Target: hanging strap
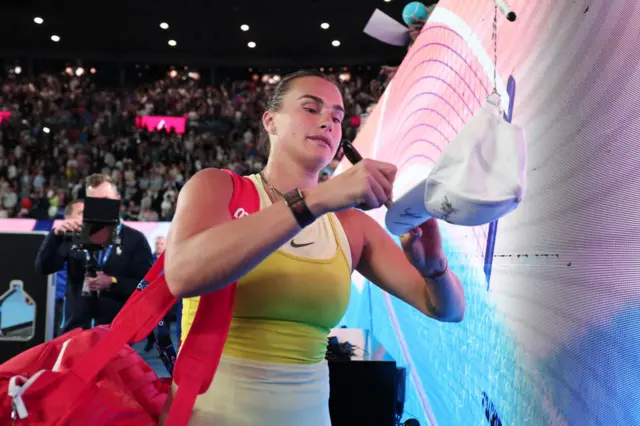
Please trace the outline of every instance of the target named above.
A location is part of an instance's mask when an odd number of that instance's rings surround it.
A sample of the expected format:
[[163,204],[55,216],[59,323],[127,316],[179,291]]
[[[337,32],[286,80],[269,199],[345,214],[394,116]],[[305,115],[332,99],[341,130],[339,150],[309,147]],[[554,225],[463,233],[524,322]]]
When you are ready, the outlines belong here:
[[[200,299],[195,317],[187,337],[183,343],[174,371],[174,381],[178,388],[169,414],[166,421],[166,425],[186,425],[191,415],[197,396],[207,391],[213,379],[216,370],[220,361],[232,318],[237,284],[233,284],[215,292],[204,295]],[[240,177],[232,172],[225,170],[233,178],[234,190],[229,206],[229,211],[233,221],[242,216],[237,213],[241,208],[247,214],[253,213],[259,210],[259,196],[255,187],[251,181]]]
[[62,414],[70,412],[73,405],[88,388],[93,385],[93,381],[99,373],[117,354],[126,343],[142,340],[147,336],[176,301],[175,297],[171,294],[164,279],[164,275],[160,275],[145,290],[134,297],[130,298],[120,312],[106,335],[87,351],[83,357],[75,363],[67,373],[59,376],[59,380],[55,391],[64,394],[68,403],[67,407],[53,407]]
[[498,4],[494,0],[494,13],[492,27],[493,56],[494,62],[493,85],[493,89],[492,94],[498,94],[497,83],[497,79],[498,47],[497,43],[498,21]]
[[221,357],[231,321],[236,291],[235,283],[215,292],[201,297],[195,317],[189,333],[183,344],[174,371],[174,381],[178,387],[166,424],[171,425],[186,425],[191,415],[197,396],[205,392],[210,386]]

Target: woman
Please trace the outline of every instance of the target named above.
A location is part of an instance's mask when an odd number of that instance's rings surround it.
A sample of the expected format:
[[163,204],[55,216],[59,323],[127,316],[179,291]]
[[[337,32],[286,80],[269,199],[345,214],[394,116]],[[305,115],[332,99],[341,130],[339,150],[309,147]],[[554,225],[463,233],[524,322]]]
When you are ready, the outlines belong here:
[[[233,190],[231,178],[219,169],[207,169],[199,172],[185,185],[180,194],[166,249],[165,272],[172,293],[183,299],[183,338],[187,335],[197,306],[197,296],[213,291],[239,280],[233,319],[222,359],[211,387],[197,399],[190,425],[239,426],[330,425],[328,369],[324,359],[328,332],[342,317],[348,304],[352,271],[356,269],[375,284],[429,316],[441,321],[461,321],[465,307],[464,295],[460,282],[447,267],[437,223],[433,219],[402,238],[405,254],[375,221],[355,207],[366,210],[380,207],[391,198],[396,169],[392,164],[366,159],[330,181],[318,184],[318,175],[332,160],[339,146],[344,109],[339,89],[330,79],[316,72],[303,71],[284,77],[275,89],[262,121],[270,141],[270,154],[267,166],[259,175],[250,176],[261,196],[261,210],[255,214],[232,221],[227,208]],[[304,198],[295,201],[296,187]]]

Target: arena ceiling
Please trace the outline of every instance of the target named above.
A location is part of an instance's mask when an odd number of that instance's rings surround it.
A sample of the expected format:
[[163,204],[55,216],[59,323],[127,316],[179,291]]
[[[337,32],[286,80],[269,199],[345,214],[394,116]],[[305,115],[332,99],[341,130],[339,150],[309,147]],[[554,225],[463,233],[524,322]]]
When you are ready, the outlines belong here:
[[[0,5],[0,54],[3,58],[78,59],[159,62],[199,62],[223,65],[255,65],[275,63],[296,65],[325,63],[338,61],[345,64],[398,62],[403,56],[406,49],[385,45],[362,32],[367,22],[376,7],[401,22],[401,11],[408,0],[269,0],[233,0],[224,2],[217,0],[113,0],[105,1],[49,0],[1,0]],[[61,38],[57,43],[50,40],[54,34]],[[320,27],[323,22],[329,23],[329,28],[325,30]],[[249,31],[240,30],[243,24],[249,25]],[[34,22],[36,17],[43,18],[41,25]],[[162,22],[168,23],[169,29],[160,28]],[[257,46],[252,49],[247,46],[252,40]],[[332,45],[334,40],[340,40],[339,48]],[[169,40],[175,40],[175,47],[168,46]],[[428,5],[437,1],[428,0],[423,3]]]

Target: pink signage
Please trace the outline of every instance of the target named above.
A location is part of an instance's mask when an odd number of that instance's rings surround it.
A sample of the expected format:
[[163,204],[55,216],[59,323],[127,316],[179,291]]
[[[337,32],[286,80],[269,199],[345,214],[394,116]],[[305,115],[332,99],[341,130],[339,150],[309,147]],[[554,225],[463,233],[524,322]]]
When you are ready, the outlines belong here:
[[158,116],[143,116],[141,117],[136,117],[136,128],[145,128],[150,131],[167,130],[173,129],[176,133],[181,134],[185,133],[186,125],[186,117]]
[[9,111],[0,111],[0,123],[2,123],[5,119],[9,119],[11,116],[11,112]]

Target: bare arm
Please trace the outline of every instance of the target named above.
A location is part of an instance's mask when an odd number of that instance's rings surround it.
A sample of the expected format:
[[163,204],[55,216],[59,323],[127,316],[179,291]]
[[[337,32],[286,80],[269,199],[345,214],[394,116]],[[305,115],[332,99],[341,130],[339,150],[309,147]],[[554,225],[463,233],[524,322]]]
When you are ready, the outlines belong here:
[[458,278],[449,269],[443,276],[433,280],[425,279],[407,258],[401,247],[395,243],[383,228],[368,215],[354,210],[353,214],[361,216],[358,221],[364,236],[364,244],[361,258],[356,269],[366,278],[384,290],[412,306],[427,316],[443,322],[459,322],[464,318],[465,302],[463,288]]
[[282,200],[255,214],[232,221],[228,210],[228,206],[233,192],[233,182],[230,176],[218,169],[206,169],[193,176],[182,189],[178,199],[176,211],[168,237],[165,259],[165,272],[170,291],[178,297],[191,297],[216,290],[236,281],[301,230],[288,206]]
[[[247,273],[301,230],[293,214],[284,201],[280,201],[261,211],[232,221],[228,209],[233,192],[233,183],[230,176],[218,169],[206,169],[193,176],[181,190],[168,238],[165,259],[165,272],[170,291],[177,297],[190,297],[214,291],[232,283]],[[357,205],[376,208],[388,200],[396,170],[393,165],[365,159],[339,176],[304,193],[306,204],[316,218],[330,211],[338,211]]]

